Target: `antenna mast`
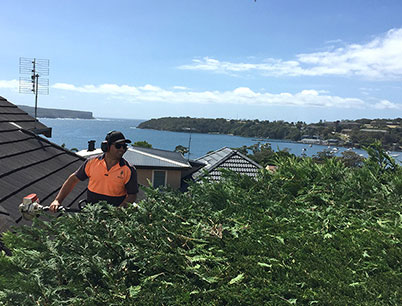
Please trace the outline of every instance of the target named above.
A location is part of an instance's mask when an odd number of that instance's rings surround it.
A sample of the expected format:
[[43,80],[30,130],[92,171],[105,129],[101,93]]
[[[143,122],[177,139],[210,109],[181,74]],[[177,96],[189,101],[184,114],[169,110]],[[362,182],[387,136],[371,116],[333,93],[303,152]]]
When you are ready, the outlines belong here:
[[189,140],[187,149],[188,157],[187,155],[188,160],[190,159],[191,141],[192,134],[192,130],[191,126],[190,128],[188,127],[183,128],[181,129],[184,130],[189,131]]
[[38,79],[40,78],[38,77],[49,76],[49,60],[47,59],[26,58],[20,57],[19,62],[19,73],[25,75],[30,75],[28,76],[20,76],[19,83],[19,93],[35,94],[35,127],[37,120],[37,106],[38,94],[49,95],[49,80],[45,78]]
[[190,158],[191,143],[192,130],[190,127],[189,143],[188,144],[188,161]]

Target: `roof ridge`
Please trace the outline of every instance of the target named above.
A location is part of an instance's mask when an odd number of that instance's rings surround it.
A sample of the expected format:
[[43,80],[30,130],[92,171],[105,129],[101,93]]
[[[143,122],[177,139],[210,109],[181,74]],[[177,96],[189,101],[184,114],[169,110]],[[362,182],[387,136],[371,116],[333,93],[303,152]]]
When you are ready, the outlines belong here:
[[259,168],[263,168],[262,166],[247,156],[237,151],[236,150],[237,155],[238,155],[250,162]]
[[172,153],[178,153],[180,152],[176,152],[168,150],[156,148],[147,148],[139,146],[135,146],[133,145],[130,147],[135,148],[136,148],[148,150],[154,150],[167,152]]
[[217,161],[216,163],[212,164],[210,168],[208,168],[208,172],[210,172],[217,168],[226,161],[237,153],[237,151],[233,150],[231,151],[233,152],[231,152],[224,157],[222,159]]
[[206,158],[208,156],[210,156],[219,152],[219,151],[223,151],[224,149],[228,149],[232,151],[237,151],[235,150],[234,150],[226,146],[225,146],[221,148],[208,153],[196,159],[197,162],[198,160]]

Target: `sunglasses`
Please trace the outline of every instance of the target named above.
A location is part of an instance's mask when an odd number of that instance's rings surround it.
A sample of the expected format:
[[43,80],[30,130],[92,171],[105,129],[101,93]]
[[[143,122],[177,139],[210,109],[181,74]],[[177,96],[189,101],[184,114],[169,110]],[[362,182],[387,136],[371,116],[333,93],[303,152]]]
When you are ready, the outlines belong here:
[[115,143],[114,145],[116,149],[120,149],[123,148],[125,151],[127,148],[127,144],[125,144]]

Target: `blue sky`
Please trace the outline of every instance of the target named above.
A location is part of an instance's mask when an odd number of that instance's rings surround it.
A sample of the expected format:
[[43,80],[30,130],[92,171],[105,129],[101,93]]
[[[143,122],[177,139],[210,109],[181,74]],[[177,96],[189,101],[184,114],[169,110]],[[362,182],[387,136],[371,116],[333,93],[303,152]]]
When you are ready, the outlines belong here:
[[311,0],[219,0],[75,1],[47,1],[3,0],[0,4],[1,13],[0,24],[0,94],[15,104],[34,105],[34,96],[18,93],[20,57],[50,59],[49,95],[40,96],[38,106],[92,111],[96,117],[106,117],[144,119],[171,116],[298,121],[310,122],[365,118],[394,118],[402,116],[402,0],[339,0],[335,1]]

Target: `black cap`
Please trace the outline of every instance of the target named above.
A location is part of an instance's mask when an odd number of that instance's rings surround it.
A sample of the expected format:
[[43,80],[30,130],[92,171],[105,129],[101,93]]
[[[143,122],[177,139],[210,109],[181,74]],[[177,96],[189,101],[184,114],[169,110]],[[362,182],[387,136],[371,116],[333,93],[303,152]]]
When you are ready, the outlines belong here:
[[121,132],[117,131],[111,131],[106,135],[105,140],[109,143],[107,144],[112,144],[118,142],[132,143],[131,142],[131,140],[127,139],[126,140],[124,136]]

